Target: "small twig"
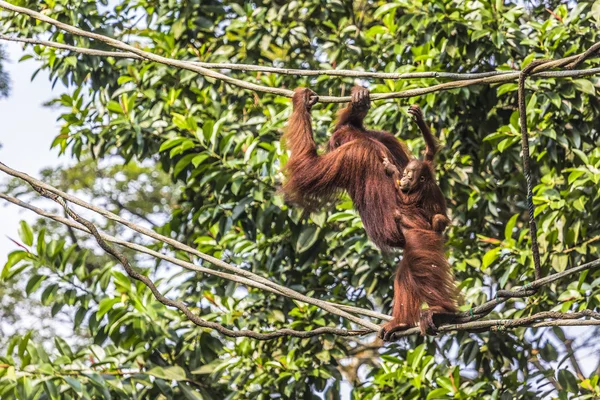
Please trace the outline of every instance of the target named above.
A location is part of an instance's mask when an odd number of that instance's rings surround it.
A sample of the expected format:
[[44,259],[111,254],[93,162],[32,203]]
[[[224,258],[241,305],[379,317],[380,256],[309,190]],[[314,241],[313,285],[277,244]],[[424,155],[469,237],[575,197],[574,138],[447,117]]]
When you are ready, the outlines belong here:
[[600,235],[597,235],[580,243],[570,248],[564,250],[560,253],[569,253],[584,245],[586,245],[597,241],[600,240]]
[[124,210],[128,212],[134,216],[139,218],[144,221],[145,221],[153,227],[157,226],[153,221],[146,216],[136,211],[129,208],[124,204],[117,199],[119,198],[109,198],[109,200],[117,206],[120,208],[118,209]]
[[583,380],[585,379],[585,377],[577,359],[575,356],[575,352],[572,345],[572,340],[570,339],[565,339],[563,342],[569,358],[569,360],[575,371],[577,375],[578,379]]
[[23,244],[19,242],[7,235],[6,234],[6,238],[12,242],[19,247],[23,249],[28,253],[31,254],[30,250]]

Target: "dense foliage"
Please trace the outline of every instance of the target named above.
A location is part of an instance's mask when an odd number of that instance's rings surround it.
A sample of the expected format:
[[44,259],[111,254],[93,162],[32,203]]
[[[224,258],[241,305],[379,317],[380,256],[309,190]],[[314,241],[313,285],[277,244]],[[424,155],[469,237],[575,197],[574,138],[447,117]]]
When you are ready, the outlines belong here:
[[[451,334],[437,339],[416,337],[379,348],[372,336],[358,340],[327,336],[305,339],[285,338],[265,342],[224,337],[192,325],[181,313],[163,306],[141,284],[131,282],[114,261],[90,251],[91,243],[82,235],[40,222],[34,229],[23,223],[21,241],[28,250],[16,248],[1,272],[0,294],[26,295],[41,307],[71,319],[77,340],[49,339],[34,329],[12,335],[0,360],[0,398],[187,398],[191,399],[296,398],[339,398],[343,378],[352,385],[355,399],[442,398],[540,398],[553,391],[559,398],[599,396],[598,374],[582,376],[568,350],[571,342],[560,329],[520,329],[508,332]],[[189,72],[153,63],[78,55],[34,45],[29,52],[45,71],[71,89],[53,101],[63,109],[63,126],[52,145],[62,154],[83,160],[71,171],[48,171],[47,179],[206,252],[317,298],[388,311],[396,253],[385,257],[369,242],[347,197],[329,211],[310,215],[286,205],[277,190],[287,155],[278,142],[290,111],[289,99],[244,90]],[[21,0],[17,3],[90,31],[113,36],[165,56],[180,59],[310,68],[343,68],[393,72],[445,71],[476,72],[518,68],[537,58],[558,58],[582,52],[599,39],[600,1],[557,2],[416,0],[412,1],[208,1],[124,0],[117,2],[82,0]],[[501,85],[465,87],[411,99],[374,102],[367,123],[397,133],[415,153],[425,147],[406,112],[407,105],[419,102],[443,147],[439,162],[439,182],[449,202],[453,224],[448,233],[448,252],[463,293],[465,308],[486,301],[496,288],[508,288],[533,279],[519,141],[516,82]],[[549,274],[594,259],[600,251],[600,142],[598,78],[574,79],[537,78],[529,80],[528,125],[536,179],[535,196],[544,274]],[[351,325],[319,309],[211,277],[195,275],[131,254],[132,259],[172,297],[181,298],[205,318],[233,327],[261,330],[283,327],[298,329]],[[495,318],[514,318],[545,310],[599,309],[600,274],[597,270],[557,282],[527,301],[513,301],[491,314]],[[346,94],[355,82],[348,78],[304,78],[232,71],[230,75],[272,87],[310,86],[320,94]],[[78,38],[22,16],[5,13],[1,21],[5,33],[104,49],[105,45]],[[381,93],[433,85],[437,79],[360,82]],[[338,105],[316,105],[314,115],[318,142],[325,142]],[[107,232],[130,235],[106,223]],[[12,183],[11,193],[26,190]]]

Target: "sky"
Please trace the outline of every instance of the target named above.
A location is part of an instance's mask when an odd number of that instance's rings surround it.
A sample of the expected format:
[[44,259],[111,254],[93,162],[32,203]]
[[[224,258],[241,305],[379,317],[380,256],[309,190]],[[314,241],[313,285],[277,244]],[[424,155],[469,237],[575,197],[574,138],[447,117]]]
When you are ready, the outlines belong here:
[[[23,62],[17,62],[24,53],[19,44],[10,42],[2,42],[10,60],[5,66],[11,80],[12,88],[9,98],[0,100],[0,154],[0,161],[10,167],[39,178],[39,171],[46,167],[69,164],[67,157],[59,158],[57,149],[50,150],[50,146],[60,127],[57,119],[60,114],[60,109],[52,109],[42,105],[66,89],[58,82],[53,92],[47,73],[42,70],[32,82],[31,77],[39,63],[32,58]],[[15,249],[15,245],[7,237],[18,239],[18,222],[23,219],[30,221],[35,219],[33,213],[12,205],[0,204],[0,266],[5,263],[9,252]],[[0,182],[6,182],[6,175],[0,172]]]
[[[50,149],[50,145],[60,129],[60,124],[57,120],[60,114],[60,109],[46,107],[42,105],[67,89],[59,82],[53,90],[47,72],[41,71],[32,82],[31,77],[39,64],[33,59],[17,62],[24,53],[20,45],[12,42],[4,45],[10,59],[6,66],[12,85],[12,92],[8,99],[0,99],[0,106],[0,161],[13,168],[39,178],[39,172],[42,168],[70,165],[69,157],[58,157],[58,149]],[[18,239],[18,228],[20,220],[34,221],[36,215],[13,205],[8,205],[0,203],[0,269],[6,261],[8,253],[16,248],[9,238]],[[599,354],[592,354],[588,352],[580,351],[576,353],[584,373],[589,374],[598,364]],[[567,336],[575,339],[574,347],[578,347],[582,341],[589,337],[589,327],[566,328]],[[343,398],[349,398],[349,386],[343,385]],[[7,179],[0,172],[0,183]]]

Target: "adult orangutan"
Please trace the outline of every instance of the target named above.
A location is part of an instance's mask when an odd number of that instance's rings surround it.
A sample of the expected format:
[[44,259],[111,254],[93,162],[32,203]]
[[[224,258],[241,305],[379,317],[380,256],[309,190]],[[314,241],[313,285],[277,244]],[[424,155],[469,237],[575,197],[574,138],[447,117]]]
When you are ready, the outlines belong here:
[[[445,200],[436,182],[433,160],[437,149],[435,139],[424,121],[419,106],[412,106],[409,111],[414,117],[424,137],[427,146],[424,160],[420,161],[409,155],[405,146],[392,133],[364,129],[363,121],[370,106],[369,91],[361,87],[353,87],[350,105],[341,111],[326,153],[319,156],[313,137],[310,110],[319,98],[308,88],[296,88],[292,101],[294,109],[283,138],[291,153],[285,169],[287,179],[283,188],[287,201],[312,209],[335,197],[342,191],[347,191],[360,215],[369,238],[385,252],[393,248],[404,248],[404,254],[396,273],[394,292],[393,320],[384,325],[380,334],[386,341],[392,339],[394,332],[419,324],[422,332],[435,330],[434,315],[455,313],[456,309],[456,291],[453,278],[444,254],[442,233],[448,223]],[[421,302],[426,302],[430,308],[421,314]]]

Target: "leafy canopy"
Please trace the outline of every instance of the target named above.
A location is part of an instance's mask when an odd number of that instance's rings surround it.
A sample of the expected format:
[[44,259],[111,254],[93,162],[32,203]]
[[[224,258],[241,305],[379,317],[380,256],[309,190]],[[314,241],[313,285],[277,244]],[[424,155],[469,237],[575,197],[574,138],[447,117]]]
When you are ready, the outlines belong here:
[[[23,223],[21,241],[28,249],[14,250],[3,267],[0,294],[18,297],[22,290],[34,305],[71,319],[76,339],[47,341],[36,329],[13,334],[0,361],[0,398],[186,398],[190,399],[295,398],[339,398],[343,378],[352,385],[354,399],[441,398],[540,398],[553,390],[560,398],[599,396],[598,375],[577,375],[564,355],[570,341],[562,330],[521,329],[500,333],[459,333],[435,339],[416,337],[378,349],[369,346],[372,337],[361,341],[330,336],[305,339],[284,338],[267,342],[226,338],[194,326],[179,313],[163,306],[106,257],[89,251],[85,236],[39,222],[34,229]],[[189,72],[151,63],[73,54],[33,45],[28,52],[42,68],[71,88],[51,102],[63,109],[62,126],[52,145],[59,153],[82,161],[70,171],[48,171],[48,178],[67,188],[92,195],[94,200],[206,252],[315,297],[375,309],[390,309],[394,255],[384,256],[368,242],[359,218],[347,197],[330,210],[309,215],[286,205],[277,190],[287,155],[278,142],[291,108],[288,99],[265,94],[256,94]],[[116,37],[158,54],[180,59],[319,69],[344,68],[391,72],[481,72],[518,68],[537,58],[559,58],[582,52],[598,40],[599,1],[556,2],[416,0],[387,2],[379,1],[161,1],[22,0],[18,3],[84,29]],[[488,300],[490,286],[504,289],[530,280],[533,275],[521,164],[515,82],[496,86],[471,86],[412,99],[374,102],[367,124],[397,133],[415,153],[425,148],[406,112],[407,105],[419,102],[440,141],[439,180],[451,208],[453,224],[448,233],[448,253],[463,293],[465,308]],[[544,274],[558,271],[596,258],[599,251],[600,174],[598,78],[572,79],[538,78],[528,81],[527,121],[537,183],[534,191]],[[205,318],[233,327],[257,330],[286,327],[302,329],[350,324],[319,309],[211,277],[199,276],[131,255],[169,296],[183,299]],[[495,318],[515,318],[539,311],[597,309],[600,302],[600,274],[596,271],[560,281],[526,301],[513,301],[491,314]],[[272,87],[309,86],[321,94],[346,94],[355,82],[348,78],[306,78],[241,71],[230,75]],[[5,14],[1,26],[6,33],[102,49],[107,48],[21,16]],[[436,84],[436,79],[364,81],[374,93],[396,91]],[[338,105],[319,105],[313,111],[317,142],[326,142]],[[96,171],[112,189],[96,185]],[[126,234],[108,223],[107,232]],[[94,171],[95,161],[111,166]],[[585,342],[591,352],[596,341]]]

